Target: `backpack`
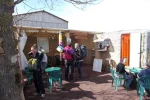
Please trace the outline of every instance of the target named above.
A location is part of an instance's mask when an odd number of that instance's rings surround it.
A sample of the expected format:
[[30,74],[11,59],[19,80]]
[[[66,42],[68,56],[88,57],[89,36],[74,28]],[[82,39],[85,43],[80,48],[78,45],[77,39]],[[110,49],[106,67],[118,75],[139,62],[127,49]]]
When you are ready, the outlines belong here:
[[[80,51],[78,52],[79,54],[78,54],[78,57],[77,60],[80,60],[87,56],[87,49],[85,45],[81,45],[80,48],[78,49]],[[79,53],[80,52],[80,53]]]
[[[65,51],[63,53],[63,57],[64,59],[69,61],[73,60],[73,58],[71,54],[69,52]],[[69,49],[71,48],[67,46],[66,48],[65,46],[65,49]]]
[[81,47],[81,53],[83,58],[87,56],[87,49],[85,45],[81,45],[80,49]]

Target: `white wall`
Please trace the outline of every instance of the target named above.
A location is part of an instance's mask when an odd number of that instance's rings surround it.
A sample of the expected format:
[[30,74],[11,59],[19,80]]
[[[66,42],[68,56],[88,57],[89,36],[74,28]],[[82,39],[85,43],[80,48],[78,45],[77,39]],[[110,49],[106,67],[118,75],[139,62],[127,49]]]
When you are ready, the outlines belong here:
[[150,62],[150,32],[147,32],[146,37],[147,42],[146,43],[146,47],[148,48],[145,48],[146,52],[147,58],[146,62]]
[[106,32],[108,33],[99,34],[99,38],[103,38],[104,39],[109,38],[111,40],[113,48],[114,48],[114,52],[109,52],[111,56],[110,58],[114,60],[116,63],[120,62],[120,48],[121,42],[120,44],[121,40],[121,33],[119,32]]
[[133,33],[131,34],[130,35],[130,65],[128,66],[136,67],[140,67],[140,51],[141,37],[141,33]]
[[[121,34],[129,33],[131,34],[140,33],[144,33],[145,37],[144,35],[144,38],[147,39],[147,34],[146,36],[147,30],[125,30],[127,31],[122,31],[110,32],[106,32],[102,34],[104,35],[99,34],[99,38],[100,37],[102,36],[105,40],[105,38],[109,38],[111,40],[114,50],[114,52],[109,52],[111,56],[110,58],[112,59],[117,63],[121,62],[120,61],[121,46]],[[142,61],[141,59],[142,63],[142,65],[143,67],[146,61],[146,56],[147,58],[146,53],[147,51],[145,50],[141,55],[142,57]],[[144,42],[144,46],[143,49],[145,49],[146,49],[148,45],[150,49],[150,32],[149,34],[149,39],[142,42]],[[134,43],[136,47],[137,44],[138,46],[139,44],[138,49],[140,45],[140,44],[135,42],[135,39],[132,40],[134,41],[131,48],[131,49],[134,48]],[[135,51],[133,50],[130,51],[132,52],[130,53],[132,57],[133,59],[134,55],[133,53],[133,56],[131,53],[133,52]],[[132,60],[129,62],[134,62],[134,60]],[[149,41],[149,43],[146,42]],[[139,66],[139,63],[138,64]]]

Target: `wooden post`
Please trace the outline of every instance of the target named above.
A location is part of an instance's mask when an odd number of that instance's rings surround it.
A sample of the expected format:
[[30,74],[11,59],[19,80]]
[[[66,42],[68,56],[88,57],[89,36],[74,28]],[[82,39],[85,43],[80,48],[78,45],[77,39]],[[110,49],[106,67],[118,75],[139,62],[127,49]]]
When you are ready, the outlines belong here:
[[67,39],[70,38],[70,33],[68,32],[65,33],[66,39],[66,46],[67,44]]

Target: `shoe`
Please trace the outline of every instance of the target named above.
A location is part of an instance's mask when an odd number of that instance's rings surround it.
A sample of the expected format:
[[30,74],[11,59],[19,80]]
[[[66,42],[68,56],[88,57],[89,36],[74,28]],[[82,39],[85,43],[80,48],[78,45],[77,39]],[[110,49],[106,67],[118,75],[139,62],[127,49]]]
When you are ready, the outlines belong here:
[[148,93],[145,94],[147,95],[145,96],[150,97],[150,94]]
[[40,93],[35,93],[32,95],[36,96],[40,95]]
[[45,96],[45,94],[41,94],[41,97],[44,98]]
[[82,79],[82,77],[80,76],[77,78]]
[[127,89],[126,87],[127,91],[131,91],[132,89],[128,87]]
[[121,85],[125,88],[127,87],[125,85]]
[[68,82],[70,80],[66,79],[64,80]]

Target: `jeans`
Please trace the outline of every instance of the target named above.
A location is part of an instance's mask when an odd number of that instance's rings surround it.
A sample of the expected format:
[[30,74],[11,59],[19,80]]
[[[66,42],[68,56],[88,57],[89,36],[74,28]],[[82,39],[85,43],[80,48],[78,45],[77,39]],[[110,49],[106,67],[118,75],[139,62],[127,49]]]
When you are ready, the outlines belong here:
[[145,89],[145,85],[144,82],[140,81],[140,84],[144,87],[147,94],[148,95],[150,96],[150,90],[146,88]]
[[130,85],[134,78],[133,76],[129,75],[128,76],[125,72],[124,76],[126,80],[125,85],[128,89]]
[[43,83],[41,71],[33,71],[33,79],[36,90],[37,93],[45,94],[44,84]]
[[82,78],[82,67],[83,61],[77,61],[76,63],[77,69],[78,67],[79,78]]
[[42,70],[46,70],[45,69],[47,66],[47,62],[42,62]]
[[68,80],[68,73],[71,81],[72,79],[73,81],[73,61],[69,61],[65,60],[65,80]]

